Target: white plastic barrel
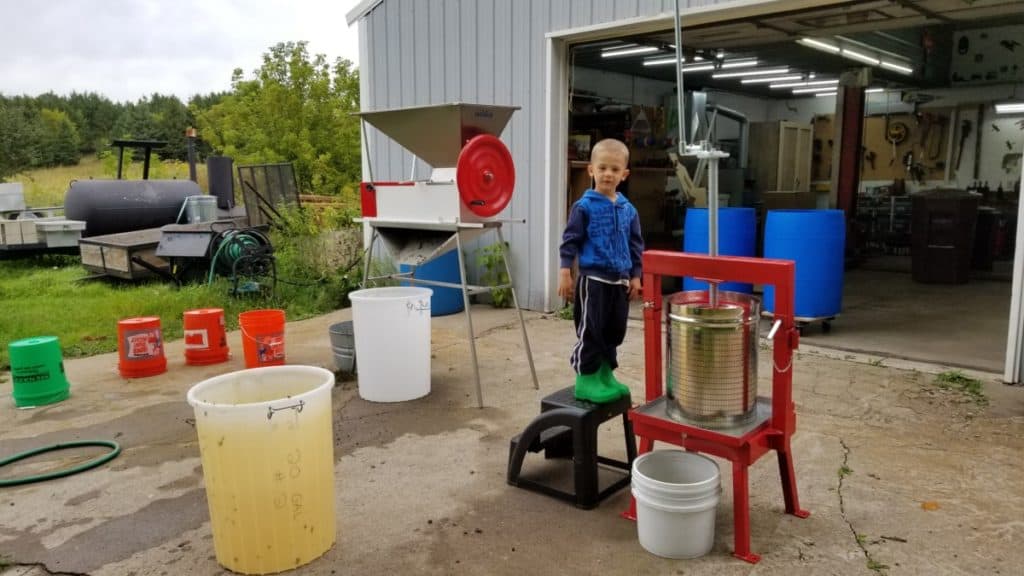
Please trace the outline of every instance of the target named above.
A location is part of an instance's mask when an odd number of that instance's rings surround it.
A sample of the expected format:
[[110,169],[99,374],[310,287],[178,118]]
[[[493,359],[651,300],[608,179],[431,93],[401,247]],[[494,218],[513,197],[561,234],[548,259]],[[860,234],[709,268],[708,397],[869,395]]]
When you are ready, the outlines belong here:
[[186,395],[194,410],[216,558],[226,568],[242,574],[266,574],[297,568],[324,554],[334,543],[336,531],[331,393],[335,376],[325,368],[288,365],[256,368],[219,375],[194,385]]
[[704,455],[678,450],[659,450],[644,454],[634,460],[632,471],[632,493],[636,500],[638,538],[642,547],[650,553],[667,558],[680,559],[700,557],[710,551],[714,543],[716,509],[720,498],[720,475],[717,463]]
[[384,287],[360,290],[348,294],[351,301],[356,356],[359,364],[358,389],[361,398],[374,402],[400,402],[422,397],[430,393],[431,289],[420,287]]

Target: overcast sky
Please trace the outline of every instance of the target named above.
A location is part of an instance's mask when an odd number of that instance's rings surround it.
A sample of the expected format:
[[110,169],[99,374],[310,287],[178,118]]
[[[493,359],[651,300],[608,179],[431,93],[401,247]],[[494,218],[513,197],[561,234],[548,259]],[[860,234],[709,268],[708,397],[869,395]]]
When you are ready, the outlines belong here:
[[7,95],[83,92],[97,92],[115,101],[133,101],[153,93],[175,94],[185,102],[192,95],[228,90],[233,69],[241,68],[249,78],[260,65],[263,53],[278,42],[307,40],[310,55],[325,54],[331,62],[337,57],[347,58],[358,66],[357,26],[348,27],[344,16],[360,0],[0,0],[0,93]]

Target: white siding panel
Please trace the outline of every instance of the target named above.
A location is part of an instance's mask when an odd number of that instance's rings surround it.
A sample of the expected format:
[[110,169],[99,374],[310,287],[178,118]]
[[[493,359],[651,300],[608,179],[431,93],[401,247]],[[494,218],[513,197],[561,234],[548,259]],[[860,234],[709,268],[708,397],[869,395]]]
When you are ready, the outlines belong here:
[[632,18],[638,15],[639,5],[639,0],[619,0],[614,3],[614,19],[619,19]]
[[495,0],[478,0],[474,3],[477,11],[475,20],[476,36],[476,51],[475,82],[477,91],[475,101],[480,102],[495,103],[495,78],[497,74],[507,75],[509,71],[507,67],[498,70],[496,66],[495,49],[495,29],[497,25],[495,21]]
[[615,8],[612,0],[593,0],[591,3],[591,17],[590,22],[608,22],[614,20],[615,16]]
[[424,73],[428,75],[429,97],[429,102],[434,103],[443,102],[445,98],[445,77],[447,64],[445,56],[446,37],[445,39],[446,25],[444,5],[443,0],[435,0],[430,3],[427,15],[425,19],[429,21],[427,42],[429,46],[430,61],[425,65]]
[[458,80],[459,90],[456,100],[471,102],[483,102],[477,98],[479,87],[477,80],[478,66],[478,34],[476,17],[477,1],[461,1],[459,9],[460,34],[461,38],[460,47],[460,68],[458,72]]
[[569,5],[571,13],[570,17],[572,27],[578,27],[587,25],[594,21],[593,14],[593,8],[594,2],[591,0],[571,0]]
[[[546,232],[544,128],[546,108],[546,34],[552,31],[612,22],[616,20],[665,14],[674,10],[675,0],[387,0],[363,17],[360,27],[368,53],[361,55],[362,109],[368,110],[459,101],[519,106],[502,136],[516,160],[516,192],[504,218],[527,220],[527,225],[509,224],[503,230],[512,247],[514,275],[521,304],[530,309],[543,309],[546,293],[544,265]],[[412,155],[368,127],[369,149],[367,159],[377,180],[408,179]],[[681,1],[683,8],[717,3],[706,0]],[[425,178],[426,168],[420,165],[415,176]],[[475,260],[470,252],[470,263],[475,266]]]

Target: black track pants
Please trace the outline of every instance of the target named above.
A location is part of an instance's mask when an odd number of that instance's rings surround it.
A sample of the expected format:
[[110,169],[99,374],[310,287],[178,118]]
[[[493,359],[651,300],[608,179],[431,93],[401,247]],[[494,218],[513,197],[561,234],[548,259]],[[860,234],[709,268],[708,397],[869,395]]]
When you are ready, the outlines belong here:
[[602,362],[607,362],[613,370],[617,367],[617,347],[622,344],[625,336],[628,313],[628,286],[620,284],[611,284],[582,275],[577,279],[574,303],[574,320],[578,340],[571,353],[570,364],[578,374],[588,374],[598,371]]

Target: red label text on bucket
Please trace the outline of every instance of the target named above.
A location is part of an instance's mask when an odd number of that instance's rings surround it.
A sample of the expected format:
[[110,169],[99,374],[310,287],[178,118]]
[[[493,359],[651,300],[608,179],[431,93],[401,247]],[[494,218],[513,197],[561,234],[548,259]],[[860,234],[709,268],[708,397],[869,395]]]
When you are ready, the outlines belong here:
[[208,331],[205,329],[198,329],[194,330],[184,330],[185,348],[188,349],[204,349],[209,347],[209,340]]
[[284,337],[282,333],[270,334],[272,335],[257,336],[257,354],[260,363],[284,359]]
[[162,355],[162,341],[160,329],[149,329],[151,330],[130,331],[125,333],[125,348],[127,352],[126,359],[132,360],[143,359]]

